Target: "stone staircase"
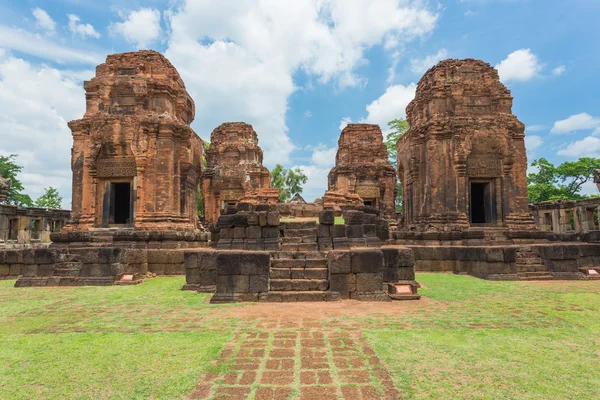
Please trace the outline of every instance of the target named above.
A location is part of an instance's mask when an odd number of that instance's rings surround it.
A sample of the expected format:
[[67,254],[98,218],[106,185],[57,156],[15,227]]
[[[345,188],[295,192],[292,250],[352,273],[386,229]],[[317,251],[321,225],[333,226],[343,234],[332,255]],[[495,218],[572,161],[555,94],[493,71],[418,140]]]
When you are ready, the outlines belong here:
[[82,266],[81,262],[76,260],[76,256],[72,254],[60,254],[60,263],[57,263],[52,276],[55,277],[65,278],[66,277],[79,277]]
[[339,293],[329,291],[328,269],[325,253],[316,251],[282,251],[274,253],[271,262],[269,285],[269,292],[261,296],[260,301],[283,302],[310,301],[333,301],[340,300]]
[[553,280],[554,278],[553,274],[548,271],[538,253],[531,246],[524,246],[517,249],[516,261],[517,273],[519,280]]
[[287,252],[310,252],[318,250],[317,231],[317,225],[316,221],[304,221],[302,222],[284,222],[280,224],[280,229],[283,233],[281,248],[282,251]]

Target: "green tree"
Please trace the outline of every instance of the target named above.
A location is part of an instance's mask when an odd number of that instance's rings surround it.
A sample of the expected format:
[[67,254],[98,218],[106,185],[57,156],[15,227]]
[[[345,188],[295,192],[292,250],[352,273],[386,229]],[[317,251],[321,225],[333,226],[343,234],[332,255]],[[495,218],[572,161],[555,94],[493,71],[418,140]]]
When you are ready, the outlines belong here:
[[582,186],[586,183],[593,180],[593,174],[595,169],[600,169],[600,159],[595,158],[583,157],[576,161],[563,163],[556,167],[545,158],[541,158],[532,162],[531,166],[536,167],[539,171],[528,174],[528,198],[530,203],[538,203],[543,201],[563,199],[570,200],[576,200],[589,197],[580,193]]
[[12,183],[4,203],[8,204],[12,204],[20,206],[31,207],[33,206],[33,202],[29,195],[22,193],[24,191],[24,187],[19,179],[17,179],[17,175],[21,172],[23,167],[16,163],[17,154],[12,154],[8,156],[0,156],[0,174],[3,178],[7,178],[11,179]]
[[51,186],[44,189],[45,193],[41,196],[36,199],[34,203],[35,207],[41,208],[56,209],[60,209],[63,200],[59,193],[57,189]]
[[291,198],[292,195],[296,193],[302,193],[303,189],[301,186],[307,182],[308,178],[300,167],[297,167],[293,169],[285,169],[282,165],[278,164],[270,171],[271,179],[271,187],[280,189],[280,200],[284,202]]
[[[397,142],[401,136],[402,136],[409,130],[408,122],[403,119],[395,119],[387,123],[391,131],[386,136],[386,138],[384,142],[387,148],[389,161],[396,171],[397,169]],[[395,201],[395,207],[397,212],[402,212],[402,184],[398,181],[397,194]]]

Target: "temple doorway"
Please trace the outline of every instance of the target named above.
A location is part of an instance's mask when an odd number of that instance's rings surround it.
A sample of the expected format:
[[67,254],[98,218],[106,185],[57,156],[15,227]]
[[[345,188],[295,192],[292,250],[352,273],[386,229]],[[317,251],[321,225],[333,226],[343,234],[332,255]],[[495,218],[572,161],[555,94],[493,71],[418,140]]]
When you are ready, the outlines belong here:
[[493,194],[493,187],[490,181],[472,181],[470,187],[470,220],[471,224],[491,224],[495,222],[495,212]]
[[110,182],[107,186],[105,191],[103,213],[103,224],[106,228],[111,225],[132,225],[133,219],[133,206],[132,185],[130,181]]

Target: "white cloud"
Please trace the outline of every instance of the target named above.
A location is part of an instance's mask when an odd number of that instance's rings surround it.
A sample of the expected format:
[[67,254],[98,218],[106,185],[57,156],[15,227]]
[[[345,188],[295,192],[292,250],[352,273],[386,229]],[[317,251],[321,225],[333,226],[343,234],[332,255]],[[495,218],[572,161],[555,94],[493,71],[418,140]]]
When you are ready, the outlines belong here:
[[591,136],[588,136],[581,140],[570,143],[566,148],[559,150],[557,154],[560,155],[574,158],[587,157],[600,157],[600,138]]
[[553,69],[552,73],[554,76],[558,76],[562,75],[566,71],[566,67],[563,65],[558,67],[557,67]]
[[500,77],[503,82],[514,81],[527,81],[538,75],[542,68],[536,55],[532,53],[530,49],[520,49],[508,55],[508,57],[495,66],[499,73]]
[[525,142],[526,150],[529,152],[533,152],[537,149],[543,144],[543,140],[540,136],[534,135],[527,135],[525,138]]
[[385,93],[365,107],[369,115],[361,122],[366,122],[379,125],[385,133],[388,129],[388,122],[400,118],[406,118],[406,107],[414,98],[416,90],[416,84],[412,83],[407,86],[399,85],[395,85],[387,88]]
[[100,38],[101,36],[94,28],[91,24],[85,24],[79,23],[80,19],[77,15],[72,14],[68,14],[69,24],[68,24],[70,31],[74,34],[85,38],[87,37]]
[[312,116],[312,112],[310,110],[306,110],[304,113],[304,117],[308,119],[310,119]]
[[589,114],[584,112],[579,114],[573,115],[563,120],[556,121],[551,129],[551,133],[558,134],[566,133],[570,133],[583,130],[595,130],[593,134],[600,133],[600,117],[594,117]]
[[25,53],[34,56],[60,63],[66,63],[70,62],[74,63],[97,64],[101,63],[104,57],[92,51],[86,50],[80,50],[62,46],[53,40],[49,40],[41,36],[21,29],[8,27],[0,25],[0,47]]
[[36,20],[36,26],[37,26],[47,31],[52,32],[55,30],[56,25],[55,21],[51,18],[45,10],[38,8],[32,10],[33,15]]
[[422,0],[404,0],[400,6],[396,0],[298,0],[290,3],[277,0],[257,0],[241,2],[234,0],[224,0],[217,2],[187,0],[170,18],[171,35],[166,55],[180,71],[189,90],[196,101],[197,121],[193,126],[204,137],[222,121],[243,120],[252,124],[260,136],[265,155],[265,164],[287,163],[294,147],[287,134],[288,129],[285,120],[289,96],[299,88],[293,82],[293,75],[300,70],[323,83],[333,82],[340,88],[365,84],[365,79],[356,73],[357,68],[365,63],[364,54],[370,47],[385,44],[385,51],[392,51],[392,44],[399,46],[430,33],[436,25],[437,15],[427,9]]
[[140,8],[139,10],[133,11],[129,14],[124,22],[120,22],[112,23],[109,27],[110,32],[114,34],[118,34],[124,37],[127,42],[134,44],[139,48],[147,48],[148,45],[158,39],[161,32],[160,22],[161,16],[160,11],[150,8]]
[[416,74],[423,74],[430,68],[436,64],[440,61],[448,57],[448,51],[445,49],[440,49],[437,53],[427,56],[423,59],[414,59],[414,58],[410,60],[411,67],[411,71]]
[[530,126],[526,126],[525,131],[528,132],[541,131],[546,129],[546,127],[542,125],[532,125]]
[[0,155],[15,153],[19,155],[18,162],[25,167],[20,177],[28,194],[35,198],[42,194],[44,187],[55,186],[64,198],[63,207],[70,208],[71,186],[70,151],[72,140],[67,121],[81,117],[85,110],[85,93],[79,81],[55,69],[45,66],[37,66],[5,53],[0,59],[0,127],[3,139],[0,143]]
[[337,151],[337,147],[329,148],[323,144],[319,144],[313,151],[311,158],[312,163],[318,167],[323,168],[332,168],[335,164],[335,158]]
[[339,129],[341,132],[347,125],[352,123],[352,119],[349,117],[343,117],[340,122]]
[[308,202],[312,202],[316,199],[322,197],[327,189],[329,168],[324,168],[314,165],[299,165],[307,177],[308,178],[307,182],[303,186],[302,197]]

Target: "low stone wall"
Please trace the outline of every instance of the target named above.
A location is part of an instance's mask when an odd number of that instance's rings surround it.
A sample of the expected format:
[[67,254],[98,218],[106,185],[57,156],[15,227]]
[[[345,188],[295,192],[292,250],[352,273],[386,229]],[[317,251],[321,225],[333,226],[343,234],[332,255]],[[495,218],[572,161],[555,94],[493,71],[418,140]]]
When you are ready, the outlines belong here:
[[519,261],[519,252],[526,249],[535,253],[542,263],[543,271],[551,273],[555,279],[584,279],[579,269],[583,267],[600,267],[600,244],[582,243],[552,243],[550,244],[530,244],[525,247],[517,245],[503,246],[418,246],[412,245],[406,246],[413,251],[415,259],[415,270],[421,272],[448,272],[460,274],[467,274],[486,279],[504,279],[508,280],[519,279],[519,274],[526,274],[532,272],[527,260]]
[[383,291],[384,283],[394,283],[400,280],[414,280],[414,259],[411,250],[404,248],[383,248],[378,249],[333,250],[328,253],[328,261],[330,290],[340,293],[341,298],[346,299],[371,300],[389,300],[389,296]]
[[121,230],[112,231],[110,230],[99,230],[90,232],[79,232],[55,233],[51,234],[52,248],[61,248],[68,249],[98,247],[115,247],[145,249],[174,249],[197,248],[208,247],[211,236],[209,232],[147,231]]
[[334,212],[330,210],[320,212],[319,217],[318,236],[319,250],[326,251],[334,249],[340,250],[363,247],[378,247],[389,238],[389,229],[387,221],[379,218],[373,213],[366,213],[362,211],[350,210],[343,212],[345,224],[334,224],[335,218]]
[[217,273],[217,251],[209,250],[203,250],[201,251],[186,251],[184,254],[184,260],[186,280],[183,290],[195,290],[200,292],[213,293],[216,291]]
[[258,301],[261,295],[267,293],[269,289],[270,253],[266,252],[224,251],[219,251],[216,257],[216,291],[211,299],[211,303],[221,303],[243,301]]
[[278,211],[276,205],[254,205],[247,203],[239,203],[237,207],[228,207],[225,215],[219,216],[213,234],[213,242],[218,250],[243,250],[270,251],[279,250],[279,232],[280,216]]

